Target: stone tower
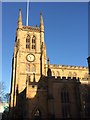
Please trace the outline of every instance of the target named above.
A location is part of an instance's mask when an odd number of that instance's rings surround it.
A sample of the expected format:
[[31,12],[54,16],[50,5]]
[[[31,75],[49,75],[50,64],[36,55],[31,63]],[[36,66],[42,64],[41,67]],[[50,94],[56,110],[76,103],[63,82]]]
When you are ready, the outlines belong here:
[[[25,120],[28,118],[34,119],[39,118],[48,118],[52,119],[69,118],[83,118],[87,117],[87,113],[88,105],[90,106],[90,104],[87,105],[87,92],[88,78],[90,82],[90,73],[88,76],[88,68],[83,66],[58,65],[54,64],[50,64],[50,60],[48,58],[47,64],[46,61],[47,57],[46,56],[46,48],[44,40],[44,24],[43,20],[42,13],[40,13],[40,27],[26,26],[23,25],[22,20],[22,13],[20,9],[19,13],[18,24],[16,32],[16,37],[15,41],[14,52],[12,62],[12,76],[11,83],[10,104],[10,113],[9,117],[11,118],[10,120],[21,118]],[[88,58],[89,74],[90,72],[90,57],[88,57]]]
[[22,13],[20,9],[19,12],[18,24],[17,28],[16,33],[16,38],[15,42],[14,51],[12,62],[12,82],[11,93],[11,97],[10,106],[13,107],[16,105],[16,90],[18,85],[18,92],[20,93],[25,89],[26,85],[27,75],[32,83],[35,77],[36,82],[38,82],[41,76],[47,74],[44,72],[46,72],[45,68],[46,62],[46,48],[44,40],[44,24],[43,20],[42,13],[40,13],[40,27],[24,26],[22,22]]

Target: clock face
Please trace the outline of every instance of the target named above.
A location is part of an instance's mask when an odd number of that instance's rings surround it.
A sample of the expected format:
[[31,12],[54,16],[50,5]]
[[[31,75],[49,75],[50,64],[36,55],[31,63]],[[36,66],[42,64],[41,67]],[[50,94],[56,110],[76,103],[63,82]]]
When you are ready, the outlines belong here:
[[26,57],[29,62],[33,62],[35,60],[35,56],[32,54],[28,54],[27,57]]

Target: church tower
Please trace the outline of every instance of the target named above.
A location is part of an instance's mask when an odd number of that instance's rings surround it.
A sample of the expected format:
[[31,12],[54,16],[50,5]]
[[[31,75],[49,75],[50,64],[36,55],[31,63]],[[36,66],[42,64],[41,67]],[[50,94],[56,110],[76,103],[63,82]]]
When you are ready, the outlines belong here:
[[46,66],[46,48],[44,40],[44,22],[43,20],[42,13],[40,13],[40,27],[24,26],[22,22],[22,12],[23,11],[19,10],[18,27],[17,25],[16,35],[16,39],[15,41],[14,52],[12,62],[12,78],[11,97],[10,106],[12,107],[16,106],[16,97],[17,85],[18,87],[18,92],[20,93],[25,89],[26,85],[27,75],[29,78],[30,82],[33,82],[35,76],[35,80],[37,83],[42,75],[46,75],[45,64]]

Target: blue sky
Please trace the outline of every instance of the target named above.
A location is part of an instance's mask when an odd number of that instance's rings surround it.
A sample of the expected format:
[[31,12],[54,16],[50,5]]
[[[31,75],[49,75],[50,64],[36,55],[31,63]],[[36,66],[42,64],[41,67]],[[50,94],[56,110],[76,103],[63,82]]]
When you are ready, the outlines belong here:
[[[29,25],[32,26],[36,26],[36,23],[39,27],[40,21],[40,13],[42,10],[44,20],[45,28],[45,40],[47,51],[47,57],[51,58],[50,59],[51,64],[71,65],[80,66],[87,66],[88,48],[88,3],[82,2],[72,3],[68,2],[66,3],[61,2],[55,3],[50,2],[46,3],[46,2],[41,3],[37,2],[38,3],[33,2],[35,3],[30,3],[29,18]],[[18,18],[19,10],[21,7],[22,11],[23,21],[23,25],[26,25],[26,3],[17,2],[13,3],[7,2],[8,3],[3,3],[2,10],[2,73],[2,79],[5,83],[7,92],[10,90],[11,78],[12,54],[13,56],[14,44],[16,31]]]

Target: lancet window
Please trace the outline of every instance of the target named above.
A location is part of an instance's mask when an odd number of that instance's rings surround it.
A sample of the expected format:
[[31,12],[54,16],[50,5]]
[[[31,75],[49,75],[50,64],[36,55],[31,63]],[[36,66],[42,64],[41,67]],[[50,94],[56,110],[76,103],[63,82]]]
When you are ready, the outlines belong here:
[[59,76],[59,71],[57,71],[56,74],[56,76]]
[[30,49],[30,35],[27,35],[26,42],[26,49]]
[[26,71],[29,72],[30,72],[30,64],[28,62],[26,65]]
[[85,73],[84,76],[84,77],[87,81],[88,77],[88,73]]
[[73,77],[76,77],[77,75],[75,71],[73,74]]
[[36,72],[36,67],[33,63],[32,68],[32,72]]
[[32,41],[32,49],[36,49],[36,38],[33,34]]
[[72,73],[70,71],[68,74],[68,77],[72,77]]
[[53,70],[52,72],[52,76],[55,76],[55,72]]
[[64,88],[61,92],[61,102],[64,103],[69,103],[69,94],[67,90],[67,89]]
[[34,114],[34,119],[37,120],[41,120],[41,113],[39,109],[37,109]]
[[62,109],[62,114],[64,118],[70,118],[70,114],[69,103],[69,94],[66,88],[64,88],[63,90],[62,88],[61,95]]

